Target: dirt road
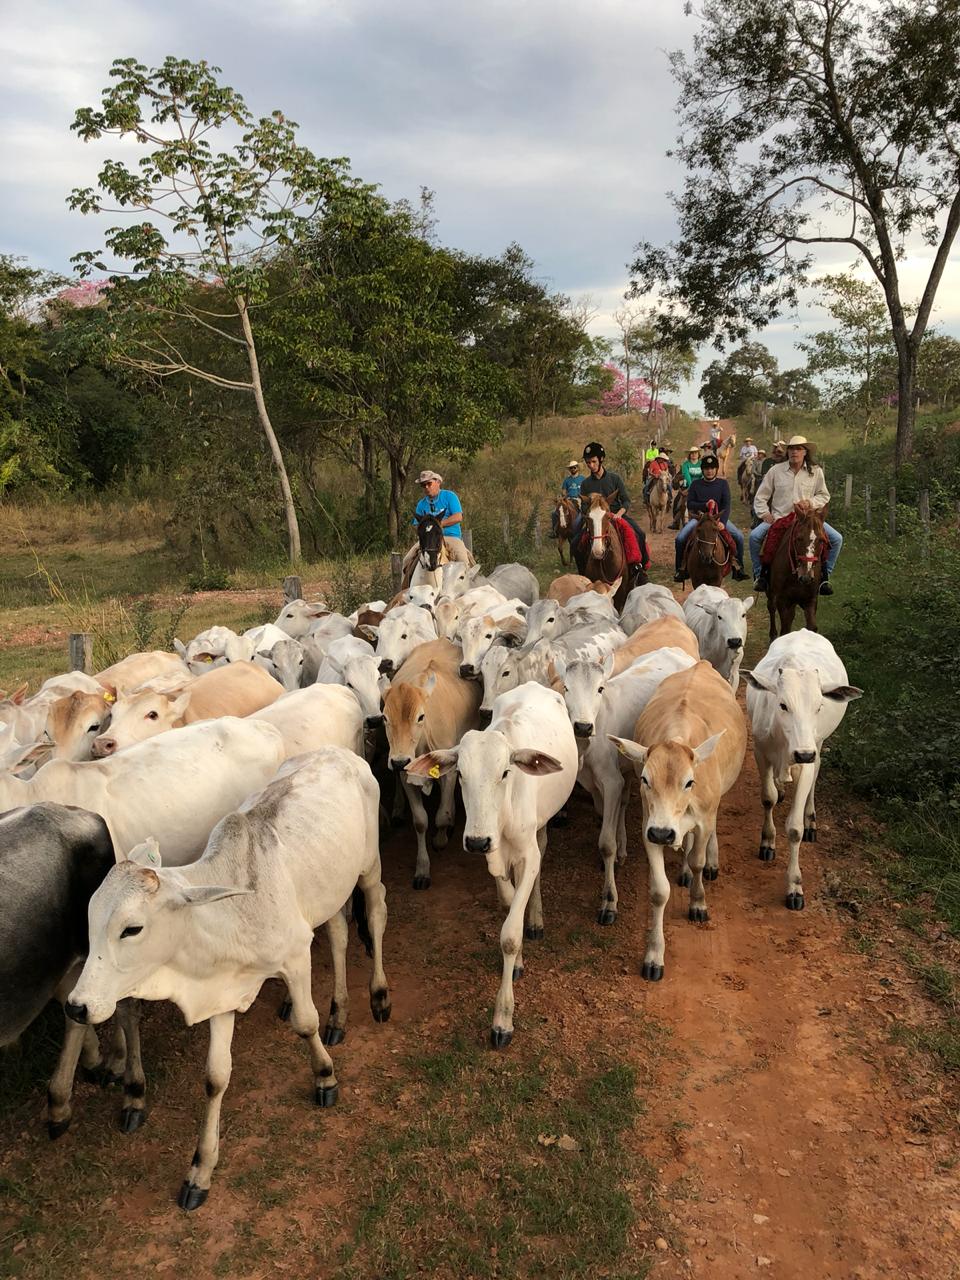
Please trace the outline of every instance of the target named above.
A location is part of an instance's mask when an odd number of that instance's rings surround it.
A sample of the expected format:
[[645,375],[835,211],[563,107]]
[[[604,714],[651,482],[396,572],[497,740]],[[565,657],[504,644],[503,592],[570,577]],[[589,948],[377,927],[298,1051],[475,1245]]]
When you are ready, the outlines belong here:
[[[149,1010],[144,1035],[151,1111],[147,1127],[131,1138],[115,1133],[116,1095],[80,1085],[75,1128],[56,1145],[41,1133],[42,1097],[36,1088],[2,1132],[0,1245],[3,1273],[41,1276],[134,1274],[360,1276],[692,1276],[720,1280],[767,1275],[782,1280],[947,1280],[958,1275],[960,1234],[955,1101],[927,1061],[891,1042],[890,1026],[908,1013],[925,1016],[916,983],[882,936],[872,957],[857,952],[847,936],[850,919],[831,905],[824,879],[856,872],[858,824],[821,803],[818,844],[803,849],[807,910],[794,914],[783,907],[783,861],[765,865],[755,856],[760,819],[756,771],[749,752],[742,777],[721,808],[719,881],[707,887],[710,924],[688,923],[685,892],[675,887],[666,913],[667,973],[659,985],[639,979],[646,919],[646,867],[636,842],[636,811],[627,822],[632,855],[619,874],[620,917],[613,929],[594,923],[600,891],[594,815],[582,797],[573,799],[570,826],[552,832],[544,881],[545,941],[526,945],[526,974],[517,988],[517,1038],[501,1056],[483,1048],[496,982],[500,912],[482,860],[464,854],[457,830],[448,851],[435,857],[432,889],[412,893],[413,842],[405,831],[384,841],[390,913],[386,956],[395,1009],[390,1024],[376,1028],[365,1010],[366,963],[352,947],[350,1029],[336,1056],[343,1094],[336,1110],[318,1112],[308,1104],[308,1068],[300,1045],[273,1015],[278,993],[270,987],[237,1027],[233,1081],[226,1096],[220,1164],[208,1206],[188,1217],[172,1205],[193,1146],[202,1089],[203,1032],[183,1030],[169,1008]],[[577,1166],[562,1213],[573,1216],[608,1170],[588,1131],[573,1132],[567,1101],[600,1058],[631,1067],[641,1114],[624,1122],[621,1178],[633,1212],[614,1260],[601,1253],[615,1222],[584,1221],[573,1235],[595,1233],[587,1261],[551,1248],[562,1232],[529,1194],[529,1179],[546,1181],[560,1155],[547,1147],[565,1123],[590,1157]],[[324,1009],[329,991],[325,941],[317,941],[316,1003]],[[515,1235],[490,1217],[489,1204],[510,1207]],[[657,565],[667,561],[672,534],[651,539]]]

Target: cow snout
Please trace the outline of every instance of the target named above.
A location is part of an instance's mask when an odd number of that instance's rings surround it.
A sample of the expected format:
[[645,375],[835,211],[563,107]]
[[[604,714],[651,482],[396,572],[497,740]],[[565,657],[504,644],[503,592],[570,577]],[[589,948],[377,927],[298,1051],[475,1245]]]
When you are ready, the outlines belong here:
[[460,664],[459,671],[459,675],[464,679],[475,679],[478,674],[476,667],[471,664]]
[[394,672],[394,664],[392,660],[384,658],[379,662],[379,672],[384,675],[392,676]]
[[393,771],[399,773],[405,769],[410,762],[411,757],[390,757],[390,766]]
[[94,739],[91,749],[92,756],[97,759],[104,758],[113,754],[117,748],[117,744],[116,740],[110,737],[102,736]]
[[794,761],[799,764],[806,764],[815,762],[816,756],[816,751],[794,751]]
[[381,725],[384,721],[384,715],[381,713],[378,714],[366,716],[364,722],[365,728],[372,729]]
[[579,738],[588,738],[592,736],[594,732],[594,727],[593,723],[576,721],[573,725],[575,736]]
[[464,843],[465,851],[473,853],[488,853],[491,847],[491,839],[488,835],[484,837],[464,836]]
[[738,636],[736,637],[728,638],[727,643],[728,649],[735,651],[743,647],[743,640]]
[[78,1023],[82,1024],[86,1024],[88,1020],[88,1013],[86,1004],[78,1004],[67,1001],[64,1007],[66,1015]]
[[648,841],[654,844],[673,847],[676,842],[676,838],[675,831],[670,828],[650,826],[647,830],[646,836]]
[[479,722],[482,727],[487,727],[492,721],[492,709],[480,708],[479,713]]

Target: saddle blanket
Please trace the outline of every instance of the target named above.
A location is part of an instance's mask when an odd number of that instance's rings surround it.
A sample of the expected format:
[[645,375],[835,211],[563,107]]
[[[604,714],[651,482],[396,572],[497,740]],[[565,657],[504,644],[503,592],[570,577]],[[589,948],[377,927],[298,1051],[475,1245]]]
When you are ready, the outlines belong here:
[[[761,563],[768,568],[772,563],[783,537],[792,526],[796,518],[796,513],[792,512],[786,516],[779,518],[770,526],[763,543],[761,554]],[[821,560],[825,565],[829,552],[829,542],[825,537],[820,550]]]
[[[645,569],[649,568],[649,557],[644,561],[639,541],[633,528],[628,522],[621,518],[613,517],[621,536],[627,564],[632,567],[640,565]],[[589,523],[585,521],[581,527],[580,542],[582,544],[590,540],[591,535]]]

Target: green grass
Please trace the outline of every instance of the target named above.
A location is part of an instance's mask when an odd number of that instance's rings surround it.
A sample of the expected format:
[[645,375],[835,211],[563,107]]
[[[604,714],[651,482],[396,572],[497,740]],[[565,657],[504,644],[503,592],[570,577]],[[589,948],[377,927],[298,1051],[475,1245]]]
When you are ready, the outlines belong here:
[[892,1023],[890,1029],[890,1038],[895,1044],[930,1055],[944,1071],[951,1073],[960,1072],[960,1020],[951,1017],[944,1027],[914,1027],[899,1021]]

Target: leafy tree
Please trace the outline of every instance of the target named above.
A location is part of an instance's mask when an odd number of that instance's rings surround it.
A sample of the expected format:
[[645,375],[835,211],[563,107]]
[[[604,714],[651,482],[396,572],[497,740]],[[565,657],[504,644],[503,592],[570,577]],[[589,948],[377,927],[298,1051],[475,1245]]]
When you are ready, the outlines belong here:
[[824,377],[833,406],[851,419],[851,426],[866,441],[878,425],[877,417],[884,404],[888,403],[892,387],[883,374],[883,357],[892,350],[892,340],[885,301],[877,285],[846,275],[824,276],[821,282],[829,312],[837,327],[813,335],[812,340],[798,344],[807,353],[809,373]]
[[[673,305],[676,324],[694,336],[740,339],[793,304],[813,263],[815,246],[840,243],[854,247],[867,263],[883,292],[898,357],[897,466],[910,458],[913,440],[917,359],[936,294],[960,224],[960,59],[957,54],[959,0],[704,0],[692,55],[673,54],[673,69],[680,86],[681,136],[677,152],[689,173],[678,201],[679,239],[666,248],[641,243],[632,267],[638,292],[657,286]],[[920,237],[933,251],[929,273],[915,309],[904,300],[898,265],[908,236]]]
[[777,372],[771,376],[769,385],[770,397],[773,404],[778,407],[809,411],[818,407],[821,398],[820,391],[806,368],[796,368]]
[[712,362],[705,370],[699,393],[708,413],[720,417],[734,417],[743,414],[753,402],[771,400],[771,381],[777,372],[777,362],[765,346],[755,342],[745,342],[725,359]]
[[960,403],[960,341],[951,336],[929,331],[920,347],[917,378],[918,393],[923,399],[935,402],[942,410]]
[[646,412],[649,417],[659,405],[664,394],[677,394],[693,374],[696,362],[696,348],[689,343],[675,338],[663,324],[655,309],[639,312],[631,334],[630,343],[638,372],[647,385],[650,394]]
[[[267,408],[254,325],[269,302],[268,265],[273,253],[302,239],[311,218],[330,198],[362,189],[346,175],[346,161],[319,159],[296,141],[297,126],[279,111],[256,121],[237,92],[217,80],[220,68],[169,56],[159,68],[149,69],[132,58],[114,61],[110,74],[114,83],[103,91],[101,108],[78,109],[72,128],[84,142],[110,136],[143,149],[137,160],[107,160],[98,174],[98,188],[74,189],[68,205],[85,213],[102,213],[105,199],[139,216],[132,224],[107,231],[106,248],[120,265],[109,302],[137,311],[140,321],[119,357],[160,379],[183,374],[251,395],[277,471],[286,519],[290,560],[298,561],[301,551],[297,515],[285,461]],[[171,338],[171,325],[185,321],[218,339],[210,363],[197,366]],[[97,253],[84,252],[74,258],[83,271],[106,268]],[[225,150],[213,150],[219,134],[240,132],[240,140]],[[246,367],[240,374],[225,352],[240,354]]]

